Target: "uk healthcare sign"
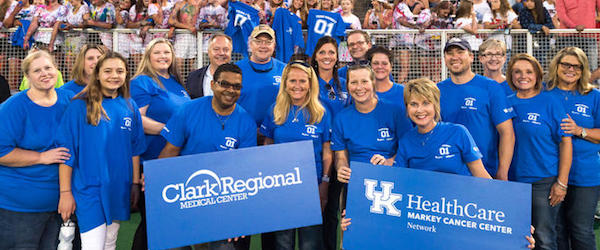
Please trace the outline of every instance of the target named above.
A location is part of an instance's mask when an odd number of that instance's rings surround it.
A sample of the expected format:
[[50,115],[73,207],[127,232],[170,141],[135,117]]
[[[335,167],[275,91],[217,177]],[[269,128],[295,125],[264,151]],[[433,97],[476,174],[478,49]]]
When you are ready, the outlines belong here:
[[311,140],[298,142],[240,149],[162,159],[145,162],[147,228],[149,249],[171,248],[259,233],[314,225],[322,223],[314,154]]
[[531,215],[531,185],[527,184],[493,180],[428,171],[403,168],[376,166],[364,163],[351,162],[352,174],[348,187],[347,206],[347,217],[352,218],[352,223],[344,235],[344,248],[348,250],[361,249],[464,249],[527,249],[526,235],[530,235]]

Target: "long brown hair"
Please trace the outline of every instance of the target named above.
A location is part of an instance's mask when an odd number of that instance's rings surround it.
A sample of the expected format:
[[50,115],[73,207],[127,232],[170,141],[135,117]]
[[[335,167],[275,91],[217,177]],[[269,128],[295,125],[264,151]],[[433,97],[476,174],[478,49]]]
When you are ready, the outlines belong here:
[[81,84],[85,82],[85,74],[84,69],[85,55],[89,50],[94,49],[98,50],[101,54],[105,54],[106,53],[106,49],[104,46],[91,44],[85,44],[80,50],[80,51],[75,60],[74,66],[71,73],[72,78],[77,84]]
[[[94,73],[90,82],[81,92],[73,98],[84,100],[86,104],[86,108],[87,112],[86,117],[89,124],[96,126],[98,125],[102,117],[110,121],[110,119],[103,108],[102,104],[104,97],[99,77],[100,69],[103,64],[109,59],[118,59],[122,61],[127,69],[127,61],[123,56],[116,52],[111,51],[107,51],[99,60],[95,68]],[[130,95],[129,77],[126,71],[125,83],[117,90],[119,96],[129,99]]]

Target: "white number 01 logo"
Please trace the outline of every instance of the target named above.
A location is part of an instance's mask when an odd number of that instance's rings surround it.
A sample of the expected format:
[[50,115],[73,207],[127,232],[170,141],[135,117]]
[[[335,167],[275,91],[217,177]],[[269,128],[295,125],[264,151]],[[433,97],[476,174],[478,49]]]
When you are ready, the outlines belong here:
[[313,31],[317,34],[325,36],[331,36],[332,28],[333,30],[334,23],[329,23],[322,19],[318,19],[315,24],[314,30]]

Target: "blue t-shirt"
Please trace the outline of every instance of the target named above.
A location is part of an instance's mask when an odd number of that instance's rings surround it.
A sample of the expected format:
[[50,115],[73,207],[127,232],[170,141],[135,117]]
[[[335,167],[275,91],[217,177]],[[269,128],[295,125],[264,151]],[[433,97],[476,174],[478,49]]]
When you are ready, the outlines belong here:
[[543,91],[534,97],[526,99],[519,98],[514,94],[508,97],[510,103],[513,107],[516,115],[513,119],[513,125],[515,133],[515,148],[511,165],[509,172],[509,180],[528,183],[532,183],[544,178],[558,175],[559,161],[559,147],[562,137],[571,136],[563,132],[560,127],[561,120],[568,117],[564,109],[557,99],[546,91]]
[[224,117],[217,114],[213,109],[211,104],[213,96],[207,96],[195,99],[187,103],[174,114],[160,133],[169,143],[181,148],[180,155],[187,155],[227,150],[255,146],[257,141],[257,128],[253,119],[241,106],[237,105],[234,110],[230,115]]
[[146,149],[144,133],[140,114],[137,106],[133,100],[119,96],[113,99],[108,98],[103,99],[102,106],[108,118],[102,117],[97,126],[89,124],[86,117],[87,112],[85,100],[79,99],[73,100],[65,112],[56,137],[57,144],[70,149],[71,157],[65,164],[72,167],[72,192],[77,206],[76,213],[82,234],[102,224],[111,224],[113,220],[128,220],[130,216],[130,194],[133,170],[132,157],[140,155]]
[[515,94],[515,93],[508,84],[506,80],[501,83],[499,83],[502,88],[504,91],[507,97],[511,95]]
[[274,17],[272,27],[275,32],[276,40],[276,52],[275,54],[277,59],[283,62],[288,62],[295,51],[295,47],[304,48],[304,40],[302,30],[302,20],[296,15],[284,8],[277,8]]
[[482,160],[486,169],[491,176],[495,176],[497,171],[498,163],[498,135],[496,126],[505,121],[510,119],[515,116],[512,108],[508,103],[505,93],[497,82],[480,75],[476,75],[472,80],[464,84],[456,84],[452,82],[451,77],[437,84],[441,93],[440,101],[442,121],[460,124],[465,126],[473,137],[483,156]]
[[336,115],[334,119],[331,145],[331,149],[335,151],[348,150],[349,161],[356,161],[369,163],[373,155],[378,154],[383,155],[386,159],[395,156],[396,152],[398,139],[406,132],[412,128],[412,126],[408,119],[400,110],[398,106],[379,101],[375,109],[368,113],[362,113],[356,110],[355,106],[349,106]]
[[[27,95],[27,90],[18,93],[7,100],[0,106],[0,140],[0,157],[5,156],[17,148],[39,152],[43,152],[56,147],[53,140],[60,121],[73,95],[70,91],[56,89],[57,99],[55,104],[49,107],[44,107],[34,103]],[[13,211],[24,212],[43,212],[56,211],[58,206],[59,190],[58,164],[44,165],[40,164],[24,167],[11,167],[0,165],[0,208]]]
[[399,84],[393,83],[393,86],[388,91],[382,92],[377,92],[377,95],[379,99],[391,104],[400,105],[404,110],[406,106],[404,102],[404,95],[403,97],[404,86]]
[[282,143],[306,140],[312,140],[315,156],[316,172],[320,184],[323,173],[322,160],[322,147],[323,143],[330,141],[331,125],[331,119],[329,113],[326,112],[319,123],[311,124],[308,123],[310,116],[308,112],[304,109],[301,109],[297,106],[293,106],[288,114],[286,122],[280,125],[275,124],[273,112],[274,104],[270,110],[268,117],[263,122],[260,128],[260,133],[266,137],[274,140],[274,143]]
[[[322,78],[318,77],[319,85],[319,97],[321,102],[325,107],[332,115],[333,117],[351,103],[351,97],[348,92],[346,88],[346,84],[345,80],[340,78],[340,86],[338,87],[335,83],[334,79],[332,79],[327,83]],[[331,85],[331,91],[328,90],[327,84]]]
[[255,119],[256,125],[258,127],[267,115],[269,108],[275,101],[281,80],[281,76],[286,64],[278,60],[273,58],[266,64],[258,64],[250,61],[250,60],[246,58],[235,63],[241,68],[243,77],[241,94],[237,102]]
[[321,37],[326,36],[330,36],[336,39],[337,43],[340,44],[340,37],[345,37],[345,31],[348,25],[348,24],[344,22],[340,14],[316,9],[310,9],[307,20],[308,31],[306,49],[306,55],[312,55],[317,42]]
[[475,161],[482,158],[481,154],[473,139],[468,131],[463,125],[443,122],[439,122],[430,132],[423,134],[419,133],[417,127],[413,128],[405,134],[398,142],[398,152],[395,160],[398,166],[419,169],[470,176],[472,175],[466,163]]
[[62,89],[71,91],[75,95],[82,91],[86,86],[87,85],[81,85],[75,82],[75,80],[71,80],[60,87]]
[[[596,144],[581,138],[573,136],[572,142],[573,144],[573,157],[569,180],[569,184],[580,186],[595,186],[600,185],[600,155],[598,154],[600,150],[600,144]],[[600,90],[594,89],[586,95],[582,95],[577,92],[563,90],[555,88],[549,92],[559,99],[565,110],[575,122],[579,126],[586,128],[600,128]]]
[[233,52],[241,53],[247,58],[248,52],[248,39],[255,27],[259,25],[260,19],[258,15],[259,11],[251,6],[239,1],[234,2],[230,1],[228,4],[228,14],[229,22],[224,32],[226,34],[232,38],[233,43]]
[[[146,116],[160,123],[166,124],[173,113],[180,107],[190,100],[190,98],[183,86],[176,81],[174,75],[167,79],[159,75],[158,78],[166,89],[161,88],[150,76],[144,75],[139,75],[131,81],[131,97],[139,107],[148,106]],[[156,159],[164,147],[166,142],[162,136],[158,135],[152,135],[146,134],[147,149],[141,156],[143,160],[147,160]]]

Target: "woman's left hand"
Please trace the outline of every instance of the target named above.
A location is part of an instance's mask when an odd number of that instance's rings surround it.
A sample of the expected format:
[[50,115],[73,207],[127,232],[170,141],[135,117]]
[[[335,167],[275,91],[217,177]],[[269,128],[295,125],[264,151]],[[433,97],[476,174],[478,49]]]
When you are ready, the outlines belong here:
[[577,136],[581,135],[582,129],[582,128],[578,126],[574,120],[569,116],[571,115],[566,115],[569,117],[567,118],[562,119],[561,128],[565,133]]
[[566,195],[567,191],[562,188],[558,183],[559,182],[555,182],[552,186],[549,198],[551,207],[552,206],[555,206],[559,204],[559,203],[563,201]]
[[393,164],[393,160],[391,159],[387,159],[383,156],[379,154],[374,154],[370,160],[370,162],[374,165],[381,165],[392,166]]

